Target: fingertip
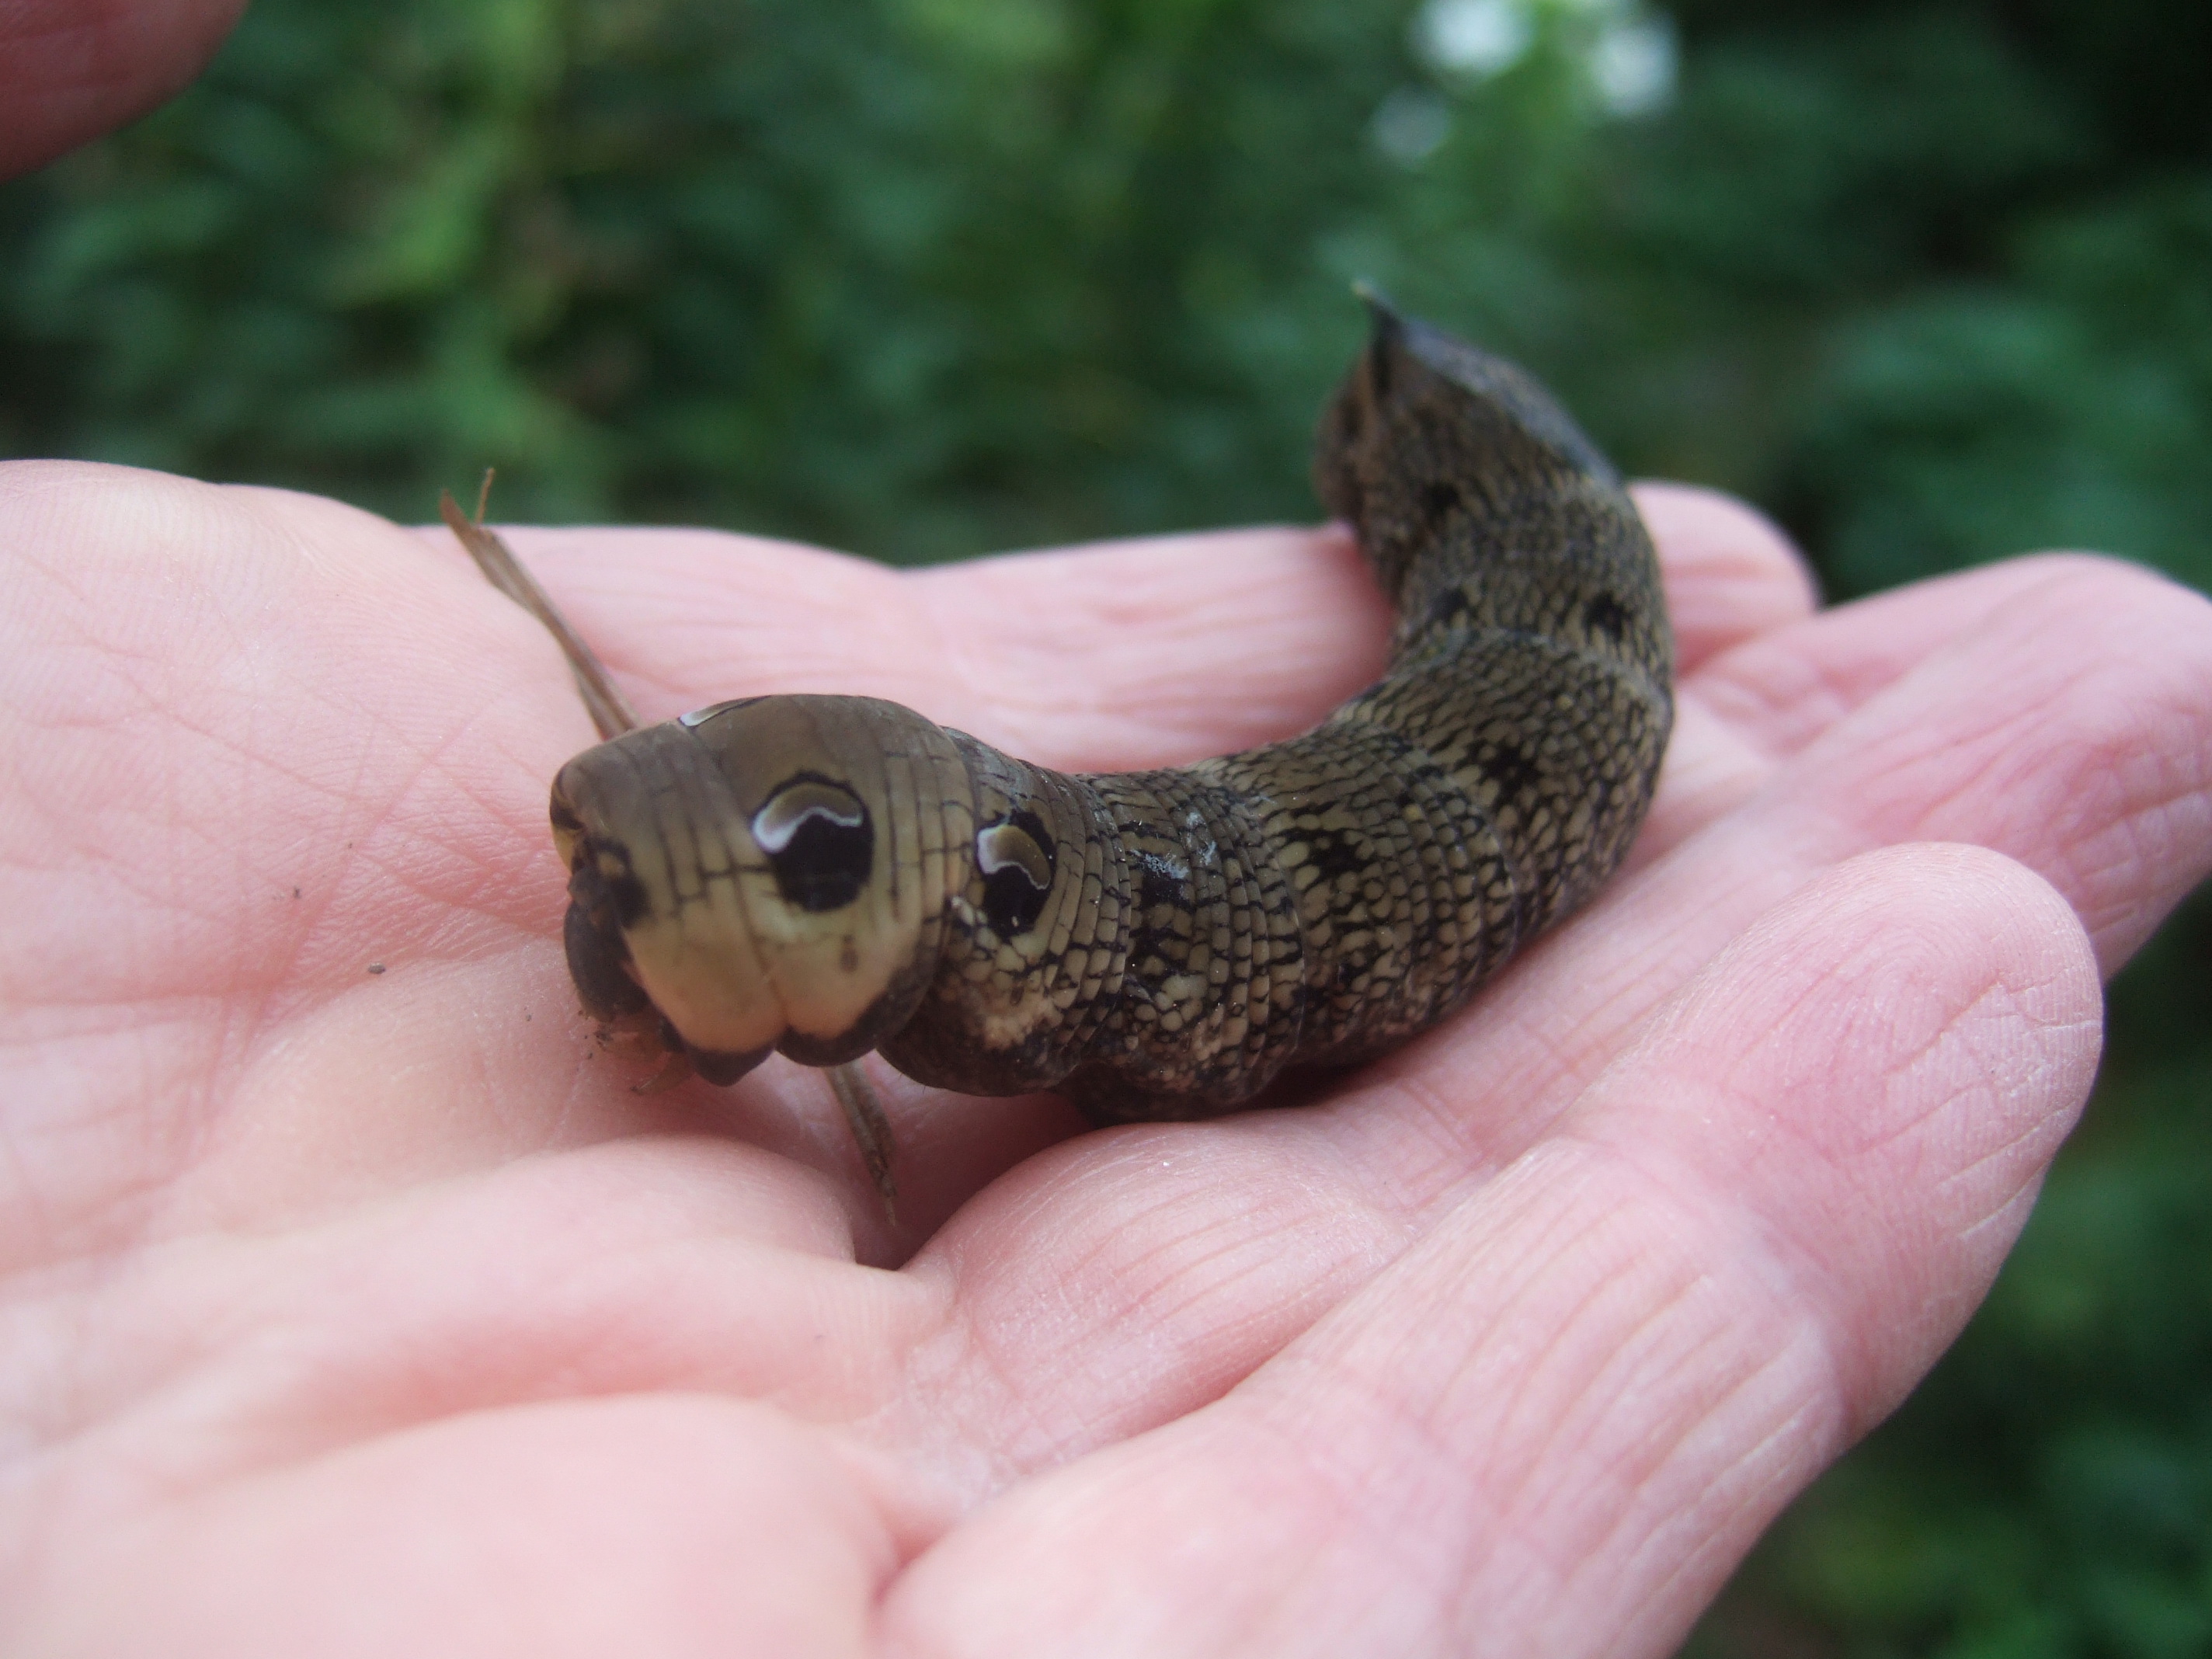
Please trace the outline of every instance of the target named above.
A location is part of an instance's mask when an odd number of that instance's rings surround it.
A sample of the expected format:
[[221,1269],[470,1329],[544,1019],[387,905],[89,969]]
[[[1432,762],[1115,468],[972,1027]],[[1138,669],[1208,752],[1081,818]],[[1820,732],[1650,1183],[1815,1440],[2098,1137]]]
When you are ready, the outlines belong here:
[[1391,615],[1344,526],[1267,526],[1161,536],[1019,554],[910,574],[907,589],[961,657],[977,735],[1038,760],[1073,769],[1102,770],[1173,764],[1279,738],[1310,725],[1385,670]]
[[138,3],[91,5],[81,0],[27,0],[0,9],[0,179],[31,170],[146,112],[179,92],[198,74],[235,25],[246,0],[138,0]]
[[1846,1419],[1855,1433],[1887,1413],[1933,1362],[1979,1302],[2026,1218],[2047,1165],[2085,1103],[2101,1045],[2101,994],[2094,950],[2077,915],[2051,883],[2017,861],[1975,845],[1921,843],[1888,847],[1844,861],[1766,913],[1694,981],[1615,1076],[1637,1079],[1635,1111],[1612,1120],[1622,1143],[1635,1140],[1711,1193],[1715,1213],[1737,1208],[1796,1301],[1825,1332]]
[[[2086,1097],[2100,1054],[2103,996],[2098,960],[2092,939],[2067,899],[2042,873],[2000,851],[1969,843],[1926,841],[1879,848],[1845,860],[1814,887],[1814,902],[1829,903],[1845,927],[1856,924],[1870,969],[1886,958],[1888,970],[1953,1017],[1953,1034],[1972,1029],[1978,1034],[1957,1057],[1962,1082],[1978,1067],[2019,1115],[2039,1113],[2054,1120],[2055,1138],[2070,1127]],[[1980,1132],[1992,1126],[1978,1117],[1967,1129]]]
[[1632,492],[1660,554],[1668,604],[1676,637],[1678,670],[1685,673],[1736,643],[1803,618],[1817,608],[1820,597],[1811,569],[1789,538],[1762,513],[1734,497],[1703,487],[1656,482],[1635,484]]

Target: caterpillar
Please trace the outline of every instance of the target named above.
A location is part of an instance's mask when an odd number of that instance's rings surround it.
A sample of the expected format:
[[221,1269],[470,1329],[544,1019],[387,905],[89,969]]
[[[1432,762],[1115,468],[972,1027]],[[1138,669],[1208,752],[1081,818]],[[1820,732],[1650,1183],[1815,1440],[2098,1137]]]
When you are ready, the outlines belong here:
[[974,1095],[1060,1091],[1097,1122],[1212,1115],[1245,1104],[1288,1066],[1356,1064],[1402,1042],[1458,1008],[1523,945],[1580,904],[1618,866],[1647,810],[1672,721],[1672,641],[1650,539],[1617,472],[1550,394],[1524,371],[1369,296],[1373,332],[1322,415],[1312,471],[1322,505],[1349,523],[1397,618],[1387,674],[1301,736],[1179,769],[1078,776],[1030,764],[893,703],[854,696],[740,697],[617,737],[570,760],[552,786],[551,826],[569,876],[565,952],[584,1009],[603,1022],[643,1024],[708,1081],[730,1084],[775,1050],[809,1066],[840,1066],[872,1050],[920,1082]]

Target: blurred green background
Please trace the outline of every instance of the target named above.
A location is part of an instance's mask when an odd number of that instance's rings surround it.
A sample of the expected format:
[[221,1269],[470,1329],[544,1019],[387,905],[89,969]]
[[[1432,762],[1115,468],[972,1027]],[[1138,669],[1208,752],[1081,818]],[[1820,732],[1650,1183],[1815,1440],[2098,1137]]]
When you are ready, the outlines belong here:
[[[261,0],[198,88],[133,129],[0,190],[0,453],[94,457],[325,491],[410,521],[497,463],[496,518],[701,522],[797,536],[900,561],[1183,526],[1313,517],[1304,473],[1312,416],[1361,333],[1353,276],[1535,367],[1630,470],[1718,484],[1759,501],[1801,538],[1837,598],[2039,546],[2095,546],[2212,586],[2212,15],[2203,0],[396,0],[375,9]],[[1731,1656],[2212,1655],[2212,907],[2201,894],[2118,984],[2100,1096],[1985,1310],[1923,1390],[1778,1525],[1695,1638],[1692,1653]]]

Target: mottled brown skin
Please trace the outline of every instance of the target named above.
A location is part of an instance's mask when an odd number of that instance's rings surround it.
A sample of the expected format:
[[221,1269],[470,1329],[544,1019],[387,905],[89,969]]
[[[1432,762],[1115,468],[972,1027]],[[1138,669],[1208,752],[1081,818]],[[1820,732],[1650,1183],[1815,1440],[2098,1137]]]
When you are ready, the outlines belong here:
[[1348,520],[1400,618],[1389,673],[1303,736],[1187,768],[1090,777],[1049,772],[874,699],[753,698],[621,738],[576,757],[555,783],[553,819],[573,875],[568,957],[585,1006],[602,1018],[656,1015],[663,1039],[714,1081],[730,1081],[774,1049],[823,1066],[871,1048],[920,1081],[979,1095],[1059,1090],[1099,1121],[1211,1115],[1243,1104],[1288,1065],[1354,1063],[1401,1043],[1454,1011],[1523,945],[1582,902],[1619,865],[1648,806],[1671,723],[1671,642],[1650,541],[1616,472],[1542,388],[1514,367],[1376,304],[1375,332],[1322,420],[1315,480],[1328,508]]

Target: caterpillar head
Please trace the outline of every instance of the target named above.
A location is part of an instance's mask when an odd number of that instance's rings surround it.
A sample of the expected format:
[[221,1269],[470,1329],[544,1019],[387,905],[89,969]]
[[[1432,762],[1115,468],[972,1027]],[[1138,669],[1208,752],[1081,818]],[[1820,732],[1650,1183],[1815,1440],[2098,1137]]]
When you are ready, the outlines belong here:
[[795,696],[736,700],[623,735],[574,757],[556,777],[550,810],[557,847],[571,873],[565,939],[571,974],[587,1012],[609,1022],[657,1012],[662,1039],[712,1082],[732,1082],[776,1049],[811,1066],[855,1059],[906,1023],[934,971],[946,897],[966,884],[972,862],[973,816],[967,770],[948,735],[912,711],[871,698]]

